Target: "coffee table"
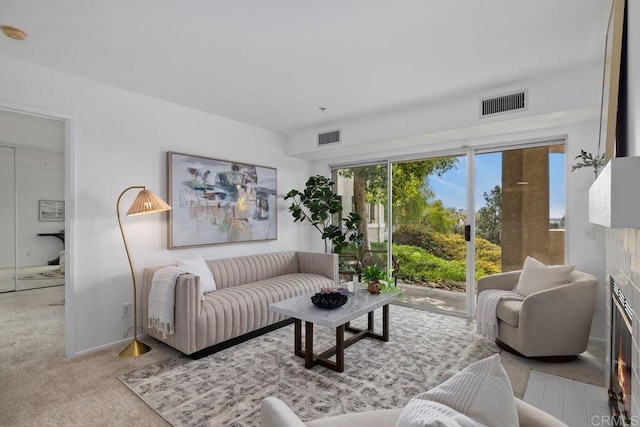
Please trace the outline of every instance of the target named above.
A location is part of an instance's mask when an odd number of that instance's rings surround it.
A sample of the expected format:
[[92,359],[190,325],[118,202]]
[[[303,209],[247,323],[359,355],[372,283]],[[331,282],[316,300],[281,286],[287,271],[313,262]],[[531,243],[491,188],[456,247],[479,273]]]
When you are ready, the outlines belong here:
[[[294,354],[305,359],[305,367],[309,369],[316,365],[324,366],[338,372],[344,372],[344,349],[363,338],[371,338],[389,342],[389,303],[400,295],[402,291],[373,295],[359,289],[355,291],[346,304],[336,309],[323,309],[312,304],[311,299],[312,293],[270,304],[270,310],[276,313],[283,314],[294,318]],[[317,355],[313,351],[313,324],[336,329],[336,335],[335,346]],[[374,329],[374,311],[382,306],[382,334],[376,333]],[[359,329],[350,326],[350,321],[362,316],[368,314],[367,329]],[[302,347],[302,321],[305,321],[305,334],[304,351]],[[355,334],[345,340],[344,335],[345,330]],[[335,356],[335,362],[328,358]]]

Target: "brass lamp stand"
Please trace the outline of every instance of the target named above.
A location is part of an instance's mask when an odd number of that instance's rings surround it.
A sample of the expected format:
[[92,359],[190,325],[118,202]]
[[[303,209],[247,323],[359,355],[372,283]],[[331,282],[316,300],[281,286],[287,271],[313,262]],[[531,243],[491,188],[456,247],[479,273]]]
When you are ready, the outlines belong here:
[[124,194],[130,190],[135,189],[141,189],[141,190],[132,204],[126,215],[129,216],[146,214],[160,212],[169,210],[172,208],[158,196],[143,186],[131,186],[122,191],[117,200],[117,217],[131,271],[133,290],[134,341],[125,347],[119,354],[120,357],[136,357],[149,351],[151,347],[137,340],[137,292],[136,277],[125,234],[122,225],[120,213],[120,201]]

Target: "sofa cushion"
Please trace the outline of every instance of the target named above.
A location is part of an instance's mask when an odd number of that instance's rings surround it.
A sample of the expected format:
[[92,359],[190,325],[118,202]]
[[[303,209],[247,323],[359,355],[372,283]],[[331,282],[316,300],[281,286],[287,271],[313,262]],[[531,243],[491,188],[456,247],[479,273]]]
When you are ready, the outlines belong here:
[[514,289],[514,291],[526,297],[533,293],[549,289],[569,283],[571,277],[571,273],[575,268],[575,266],[569,265],[547,266],[539,261],[531,257],[527,257],[525,261],[523,269],[518,282]]
[[512,326],[517,328],[519,323],[519,316],[523,301],[519,300],[502,300],[498,303],[496,313],[496,317]]
[[277,314],[269,310],[269,304],[283,300],[318,291],[323,287],[331,286],[333,281],[322,275],[307,273],[294,273],[233,287],[219,289],[215,292],[205,294],[201,307],[204,312],[198,331],[198,347],[203,348],[244,334],[261,328],[285,319],[284,315]]
[[503,366],[500,362],[500,356],[497,354],[474,363],[431,390],[416,396],[416,398],[430,400],[444,404],[488,426],[497,427],[511,427],[519,425],[512,387]]

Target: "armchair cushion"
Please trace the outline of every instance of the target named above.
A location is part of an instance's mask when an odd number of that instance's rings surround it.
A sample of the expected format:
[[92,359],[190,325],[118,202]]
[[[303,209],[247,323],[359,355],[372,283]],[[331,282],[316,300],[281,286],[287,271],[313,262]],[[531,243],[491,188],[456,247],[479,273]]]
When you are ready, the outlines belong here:
[[514,327],[518,327],[519,321],[520,312],[523,302],[522,300],[503,300],[498,303],[496,313],[496,317],[501,320]]
[[514,291],[526,297],[536,292],[549,289],[569,283],[571,277],[570,274],[576,267],[569,265],[547,266],[539,261],[531,257],[527,257],[525,261],[523,269]]

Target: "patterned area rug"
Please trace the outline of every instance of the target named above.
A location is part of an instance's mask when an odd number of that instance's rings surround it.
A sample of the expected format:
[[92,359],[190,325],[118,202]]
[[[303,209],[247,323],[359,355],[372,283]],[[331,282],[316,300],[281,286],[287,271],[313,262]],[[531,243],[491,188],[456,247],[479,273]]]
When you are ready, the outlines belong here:
[[[386,343],[376,340],[364,339],[345,349],[345,371],[341,374],[317,365],[311,371],[304,368],[303,359],[293,355],[293,324],[196,361],[183,357],[176,357],[123,375],[118,378],[161,416],[174,426],[259,426],[259,404],[264,397],[275,396],[283,400],[305,421],[350,412],[402,407],[415,395],[436,385],[441,374],[448,369],[460,369],[475,361],[497,352],[496,345],[475,335],[475,323],[462,318],[441,315],[393,305],[390,308],[390,341]],[[317,353],[331,346],[334,339],[333,330],[315,327],[314,346]],[[381,310],[376,311],[376,323],[380,329]],[[351,323],[356,326],[367,317]]]

